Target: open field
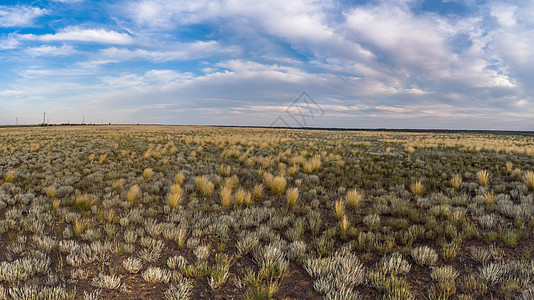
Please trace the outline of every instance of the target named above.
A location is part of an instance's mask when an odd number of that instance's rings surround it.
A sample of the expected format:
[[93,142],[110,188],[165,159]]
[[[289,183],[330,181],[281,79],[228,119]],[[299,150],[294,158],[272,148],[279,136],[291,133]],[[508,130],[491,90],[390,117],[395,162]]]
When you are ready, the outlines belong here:
[[155,126],[42,127],[38,128],[0,128],[0,299],[428,299],[534,299],[534,136],[529,134],[363,132]]

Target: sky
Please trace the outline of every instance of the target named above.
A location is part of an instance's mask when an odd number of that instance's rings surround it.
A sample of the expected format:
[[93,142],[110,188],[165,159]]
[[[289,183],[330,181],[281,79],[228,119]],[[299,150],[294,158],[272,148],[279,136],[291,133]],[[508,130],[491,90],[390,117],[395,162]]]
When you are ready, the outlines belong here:
[[124,1],[98,0],[50,0],[22,1],[0,0],[0,124],[40,124],[46,111],[46,121],[52,123],[127,123],[193,125],[232,125],[308,127],[529,130],[534,130],[534,1],[436,0],[331,0],[223,0],[219,1],[143,0]]

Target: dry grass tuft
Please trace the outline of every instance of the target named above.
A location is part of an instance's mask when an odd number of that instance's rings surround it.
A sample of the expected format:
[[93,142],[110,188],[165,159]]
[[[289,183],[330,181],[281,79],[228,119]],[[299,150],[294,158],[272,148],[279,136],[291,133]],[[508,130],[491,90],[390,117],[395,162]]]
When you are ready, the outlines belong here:
[[239,189],[235,192],[234,196],[235,202],[237,205],[241,205],[244,203],[248,206],[252,204],[251,201],[252,201],[250,192],[248,192],[243,189]]
[[263,195],[263,191],[264,189],[263,184],[256,184],[253,189],[252,195],[252,199],[260,199]]
[[138,185],[135,185],[131,187],[127,195],[127,201],[131,203],[133,203],[135,200],[138,194],[140,189],[139,189]]
[[56,196],[57,191],[55,187],[53,186],[52,186],[45,188],[44,191],[47,196],[52,199],[54,199]]
[[352,189],[348,191],[346,195],[346,202],[349,207],[354,208],[358,207],[359,204],[362,197],[362,195],[359,191],[355,189]]
[[491,192],[485,192],[483,195],[484,198],[486,203],[490,205],[496,204],[495,203],[495,195]]
[[477,172],[477,177],[480,185],[483,186],[487,186],[487,185],[489,181],[489,173],[485,170],[481,170]]
[[99,161],[99,165],[102,165],[105,161],[107,157],[107,156],[106,154],[102,154],[101,156],[100,154]]
[[413,182],[410,186],[410,190],[414,196],[419,196],[423,193],[423,189],[424,189],[422,184],[421,181],[415,181],[417,182]]
[[343,215],[342,219],[341,217],[340,227],[342,234],[346,234],[347,231],[349,227],[349,223],[346,215]]
[[150,168],[146,168],[143,172],[143,176],[146,181],[147,179],[147,181],[152,179],[154,174],[153,170]]
[[345,205],[344,201],[340,199],[341,200],[339,200],[335,202],[334,213],[336,219],[339,220],[345,215]]
[[211,197],[212,194],[214,189],[214,183],[210,182],[207,176],[201,176],[199,177],[195,177],[194,182],[197,189],[197,190],[201,192],[203,196],[207,197]]
[[225,186],[221,188],[220,195],[219,195],[220,197],[221,205],[225,208],[229,207],[231,205],[232,195],[232,191],[230,187]]
[[507,162],[506,165],[506,170],[508,174],[511,174],[513,168],[513,164],[511,162]]
[[78,209],[83,210],[90,210],[92,206],[93,206],[97,199],[96,197],[90,196],[87,194],[83,194],[81,195],[77,195],[75,199],[75,205]]
[[52,202],[52,208],[53,210],[57,210],[59,207],[61,203],[61,200],[59,199],[53,199]]
[[179,185],[182,185],[185,177],[183,173],[179,172],[181,173],[177,173],[175,177],[175,183]]
[[73,229],[74,235],[78,237],[79,236],[84,232],[89,222],[89,220],[84,218],[80,219],[76,219],[74,224]]
[[298,188],[294,187],[287,190],[286,195],[287,205],[288,203],[289,208],[293,208],[297,202],[297,201],[299,197],[299,193]]
[[273,180],[271,189],[274,194],[277,195],[281,193],[285,190],[286,185],[286,181],[285,177],[280,176],[276,176]]
[[11,170],[7,172],[4,178],[4,180],[6,183],[10,183],[13,182],[13,181],[15,177],[15,172],[12,170]]
[[124,185],[125,181],[124,179],[117,179],[119,180],[115,180],[112,185],[113,190],[117,190],[122,189],[123,185]]
[[534,190],[534,172],[530,171],[529,171],[525,173],[523,177],[523,180],[527,186],[528,189],[530,190]]
[[172,210],[180,204],[182,200],[183,192],[181,186],[177,184],[171,186],[170,192],[167,196],[167,204]]
[[459,190],[462,180],[461,175],[457,174],[452,177],[450,182],[451,182],[452,187],[457,191]]

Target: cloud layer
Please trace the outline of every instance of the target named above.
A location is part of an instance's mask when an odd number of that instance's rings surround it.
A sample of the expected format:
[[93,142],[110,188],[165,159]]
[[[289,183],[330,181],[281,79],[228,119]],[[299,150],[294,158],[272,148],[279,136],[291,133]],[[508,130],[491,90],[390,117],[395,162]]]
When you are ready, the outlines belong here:
[[[50,1],[40,6],[0,5],[0,67],[6,71],[0,77],[0,123],[10,123],[17,115],[29,123],[36,122],[44,109],[57,123],[80,118],[135,123],[269,125],[278,118],[297,126],[285,109],[305,90],[325,112],[323,116],[307,120],[307,125],[322,127],[448,128],[534,130],[534,47],[534,5],[527,2],[488,1],[471,5],[464,1],[381,1],[358,4],[330,1],[249,1],[243,0],[199,1],[142,0],[105,4],[96,9],[87,1]],[[309,103],[301,102],[300,109],[309,109]],[[87,7],[92,7],[92,13],[86,16]]]

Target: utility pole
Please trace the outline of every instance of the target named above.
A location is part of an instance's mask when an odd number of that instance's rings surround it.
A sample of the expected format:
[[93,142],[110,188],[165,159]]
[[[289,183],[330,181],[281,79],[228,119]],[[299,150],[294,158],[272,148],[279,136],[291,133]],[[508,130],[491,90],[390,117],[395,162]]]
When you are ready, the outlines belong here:
[[16,124],[18,127],[18,117],[16,117]]
[[43,116],[43,125],[46,124],[46,118],[45,120],[46,114],[44,111]]
[[83,115],[83,119],[82,124],[85,124],[85,117]]

